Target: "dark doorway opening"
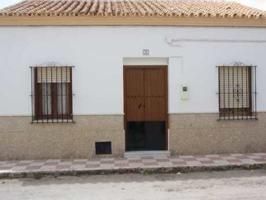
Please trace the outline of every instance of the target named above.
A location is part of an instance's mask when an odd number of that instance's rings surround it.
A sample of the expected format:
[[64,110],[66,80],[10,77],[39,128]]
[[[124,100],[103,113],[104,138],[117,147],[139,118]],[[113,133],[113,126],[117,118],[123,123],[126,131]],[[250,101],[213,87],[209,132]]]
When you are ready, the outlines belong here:
[[127,122],[127,139],[126,143],[127,143],[126,151],[133,151],[152,150],[165,150],[166,144],[166,138],[165,136],[166,126],[165,122]]

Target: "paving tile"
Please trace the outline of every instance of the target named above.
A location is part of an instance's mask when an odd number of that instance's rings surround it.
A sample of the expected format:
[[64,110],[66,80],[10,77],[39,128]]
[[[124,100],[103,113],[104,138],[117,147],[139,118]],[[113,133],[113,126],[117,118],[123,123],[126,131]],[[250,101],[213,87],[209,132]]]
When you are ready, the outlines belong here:
[[206,154],[208,155],[204,155],[204,157],[209,158],[220,158],[220,155],[218,154]]
[[211,159],[210,158],[202,157],[197,157],[196,160],[199,161],[211,161]]
[[183,156],[179,156],[179,158],[184,159],[195,159],[196,156],[188,155],[181,155]]
[[266,159],[260,158],[259,158],[252,159],[256,162],[266,162]]
[[100,164],[86,164],[85,167],[88,168],[100,168]]
[[72,165],[71,168],[73,170],[79,170],[80,171],[81,170],[85,170],[87,165],[83,164],[85,165]]
[[17,167],[13,167],[12,170],[13,171],[17,172],[21,172],[26,171],[26,167],[20,166],[15,166]]
[[241,159],[241,163],[246,164],[251,164],[255,163],[255,161],[251,159]]
[[172,161],[172,164],[175,166],[180,166],[178,165],[183,166],[187,164],[185,161],[184,161]]
[[161,162],[157,164],[159,165],[157,166],[162,167],[173,167],[174,166],[172,162]]
[[63,169],[71,169],[71,165],[67,165],[59,164],[61,165],[57,165],[56,168],[56,169],[60,169],[58,170]]
[[156,161],[159,162],[169,162],[169,158],[156,158]]
[[127,163],[115,163],[114,166],[119,167],[126,167],[130,165]]
[[135,160],[131,159],[127,161],[130,163],[141,163],[143,161],[140,159],[133,159]]
[[228,154],[218,155],[216,154],[212,155],[190,156],[192,155],[184,156],[175,156],[171,157],[167,156],[142,156],[131,158],[98,158],[90,160],[86,159],[63,160],[57,159],[39,160],[5,161],[0,161],[0,175],[4,173],[34,172],[43,171],[53,172],[68,171],[96,170],[104,170],[113,169],[117,170],[122,169],[155,168],[166,168],[191,166],[228,166],[235,165],[237,166],[245,164],[255,164],[266,163],[266,153],[258,153],[254,154]]
[[46,171],[47,169],[47,171],[50,170],[48,171],[52,170],[56,170],[57,169],[56,166],[43,166],[39,169]]
[[260,156],[266,156],[266,153],[252,153],[253,155]]
[[215,162],[210,160],[201,160],[200,163],[204,165],[211,165],[215,164]]
[[42,165],[45,166],[56,166],[60,163],[56,162],[46,162]]
[[24,169],[28,171],[33,171],[38,170],[42,167],[40,166],[28,166]]
[[114,164],[115,161],[113,159],[111,160],[100,160],[100,163],[105,164]]
[[202,165],[200,161],[194,161],[196,160],[192,161],[188,161],[185,163],[189,166],[198,166]]
[[234,153],[230,154],[230,156],[243,156],[243,154],[237,153]]
[[146,166],[158,166],[158,163],[156,162],[143,162],[143,165]]
[[226,161],[228,161],[230,163],[241,163],[241,160],[237,159],[226,159]]
[[220,165],[229,165],[229,162],[226,160],[216,160],[213,162],[219,166]]

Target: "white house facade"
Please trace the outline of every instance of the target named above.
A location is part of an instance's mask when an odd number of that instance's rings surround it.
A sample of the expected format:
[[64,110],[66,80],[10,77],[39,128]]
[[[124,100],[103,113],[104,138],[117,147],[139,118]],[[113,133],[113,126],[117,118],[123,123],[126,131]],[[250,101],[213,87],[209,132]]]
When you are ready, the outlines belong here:
[[123,156],[125,152],[136,151],[168,151],[173,155],[196,154],[266,152],[266,19],[259,13],[260,19],[254,19],[254,26],[249,22],[240,20],[238,25],[227,23],[227,25],[212,24],[206,25],[158,25],[130,24],[126,25],[92,24],[58,24],[40,20],[40,25],[36,25],[34,20],[30,21],[6,13],[15,13],[27,4],[2,10],[0,21],[0,160],[13,159],[78,158],[89,158],[104,154]]

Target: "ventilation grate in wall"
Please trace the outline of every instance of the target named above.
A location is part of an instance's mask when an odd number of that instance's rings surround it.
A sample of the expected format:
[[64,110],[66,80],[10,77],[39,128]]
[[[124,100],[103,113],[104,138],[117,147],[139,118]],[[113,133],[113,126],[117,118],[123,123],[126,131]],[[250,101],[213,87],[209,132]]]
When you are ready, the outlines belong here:
[[112,154],[111,142],[97,142],[95,143],[96,155],[107,154]]

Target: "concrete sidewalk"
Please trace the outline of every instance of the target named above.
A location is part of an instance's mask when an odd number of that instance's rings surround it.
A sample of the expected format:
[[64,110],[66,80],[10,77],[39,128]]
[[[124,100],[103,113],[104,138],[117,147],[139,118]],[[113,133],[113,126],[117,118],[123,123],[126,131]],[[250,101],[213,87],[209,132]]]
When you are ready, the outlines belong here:
[[33,177],[37,178],[48,175],[56,176],[65,175],[99,174],[104,174],[135,173],[171,173],[184,172],[214,170],[245,169],[257,169],[266,168],[266,153],[252,153],[248,154],[221,154],[189,156],[135,156],[128,158],[99,158],[90,160],[84,159],[62,160],[57,159],[41,160],[4,161],[0,161],[0,178],[10,178]]

